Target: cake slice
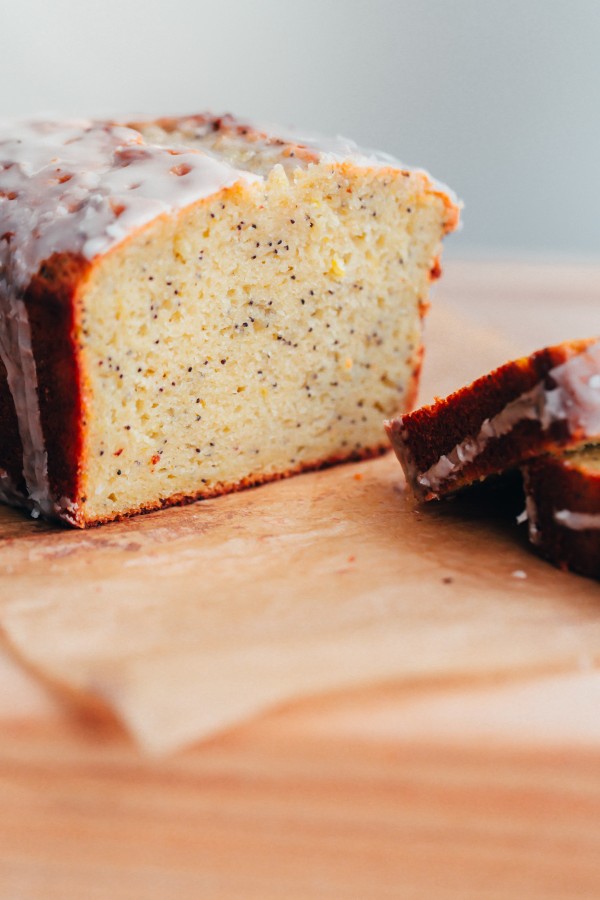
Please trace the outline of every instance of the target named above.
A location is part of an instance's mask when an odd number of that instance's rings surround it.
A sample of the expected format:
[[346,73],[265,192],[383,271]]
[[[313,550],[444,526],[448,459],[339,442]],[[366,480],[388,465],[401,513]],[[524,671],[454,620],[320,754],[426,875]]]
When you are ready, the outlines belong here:
[[505,471],[541,454],[600,437],[600,342],[598,338],[565,343],[538,351],[530,356],[508,363],[444,399],[387,422],[386,429],[413,493],[421,501],[441,497],[487,476]]
[[366,155],[345,141],[326,145],[272,135],[226,117],[202,116],[130,123],[90,122],[3,123],[0,127],[0,497],[79,527],[166,505],[214,495],[335,462],[371,456],[386,448],[380,420],[413,405],[421,358],[421,325],[431,279],[438,276],[442,236],[458,224],[458,207],[448,191],[419,170],[409,170],[388,158]]
[[527,463],[523,468],[529,536],[531,541],[545,557],[561,568],[569,569],[589,577],[600,578],[600,443],[586,445],[559,455],[549,454]]

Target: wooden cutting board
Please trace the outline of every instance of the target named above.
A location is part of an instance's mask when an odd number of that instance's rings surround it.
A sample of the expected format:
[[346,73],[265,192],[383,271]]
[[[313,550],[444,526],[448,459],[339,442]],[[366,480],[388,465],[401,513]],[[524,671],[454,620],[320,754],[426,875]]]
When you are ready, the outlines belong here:
[[[0,618],[8,641],[0,658],[0,898],[158,898],[599,897],[600,878],[600,587],[590,581],[556,571],[533,556],[510,520],[467,504],[425,515],[405,508],[398,465],[390,458],[307,476],[185,510],[173,510],[92,532],[89,538],[32,524],[10,510],[0,512]],[[423,398],[446,391],[510,356],[555,341],[600,332],[599,268],[449,263],[430,318]],[[189,719],[172,746],[198,733],[197,693],[189,706],[172,689],[183,677],[172,658],[164,670],[165,697],[148,678],[152,641],[171,622],[160,618],[172,592],[198,600],[185,606],[169,648],[185,648],[202,622],[211,641],[213,668],[193,669],[194,684],[206,684],[202,706],[212,716],[202,727],[216,735],[167,757],[151,758],[137,749],[118,717],[151,749],[167,749],[174,728]],[[133,643],[124,658],[111,658],[110,627],[131,628],[139,612],[129,600],[132,584],[145,593],[144,643]],[[198,581],[229,592],[236,628],[199,602]],[[262,677],[262,693],[243,685],[262,659],[275,666]],[[72,619],[91,595],[88,644]],[[73,638],[48,654],[48,633],[58,625]],[[236,697],[228,696],[222,663],[229,658]],[[100,647],[108,664],[89,666],[90,646]],[[239,665],[240,649],[254,652],[250,669]],[[236,572],[249,548],[253,555],[251,568]],[[65,669],[79,673],[67,695]],[[253,614],[258,596],[269,615]],[[43,669],[57,687],[30,673]],[[280,658],[273,652],[273,634],[281,641]],[[239,601],[241,583],[251,617]]]

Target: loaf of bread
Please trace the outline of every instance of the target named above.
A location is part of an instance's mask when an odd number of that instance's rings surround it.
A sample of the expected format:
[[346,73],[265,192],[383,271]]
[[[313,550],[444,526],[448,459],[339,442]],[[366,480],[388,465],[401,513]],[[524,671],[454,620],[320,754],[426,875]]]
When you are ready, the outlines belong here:
[[508,363],[444,399],[386,423],[386,428],[405,473],[408,484],[418,499],[425,500],[442,497],[476,481],[518,466],[529,459],[600,437],[600,340],[596,339],[568,342],[538,351],[530,356]]
[[600,578],[600,444],[584,446],[558,455],[549,454],[532,461],[523,467],[527,519],[530,539],[543,555],[560,568],[569,569],[589,577]]
[[344,140],[323,144],[273,135],[225,117],[204,116],[124,123],[86,121],[10,123],[0,125],[0,495],[3,500],[80,527],[167,505],[214,495],[335,462],[372,456],[386,447],[381,419],[412,407],[421,360],[421,325],[431,279],[438,276],[441,239],[458,224],[458,206],[448,191],[419,170],[409,170],[389,158],[366,155]]

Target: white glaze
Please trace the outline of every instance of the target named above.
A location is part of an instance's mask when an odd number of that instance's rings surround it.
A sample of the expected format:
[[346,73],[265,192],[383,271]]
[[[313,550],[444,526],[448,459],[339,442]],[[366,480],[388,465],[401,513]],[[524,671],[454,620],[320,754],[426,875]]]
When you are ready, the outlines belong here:
[[553,516],[555,522],[569,529],[578,531],[583,530],[593,530],[600,529],[600,514],[578,512],[565,509],[560,510],[555,510]]
[[552,370],[550,374],[558,387],[559,401],[571,431],[581,431],[583,439],[600,436],[600,339],[581,353]]
[[21,440],[23,445],[23,471],[30,499],[46,514],[52,514],[52,505],[48,491],[47,460],[37,398],[37,375],[32,350],[29,322],[23,301],[10,293],[10,285],[6,285],[6,294],[0,274],[0,356],[6,368],[8,385],[13,398]]
[[527,419],[539,421],[543,430],[547,431],[555,421],[566,420],[571,434],[579,434],[582,440],[600,435],[600,384],[597,378],[600,367],[600,340],[583,351],[548,372],[557,386],[549,390],[542,381],[506,405],[502,411],[490,419],[484,420],[477,435],[466,439],[457,445],[417,478],[419,485],[435,492],[452,475],[458,474],[467,464],[475,460],[491,440],[509,433],[517,422]]
[[[30,500],[43,514],[68,516],[74,511],[69,497],[54,501],[49,492],[46,455],[37,396],[37,376],[27,315],[21,294],[42,263],[58,251],[71,251],[90,259],[110,249],[133,232],[163,214],[169,214],[237,182],[251,183],[262,180],[257,176],[235,168],[200,151],[146,145],[140,133],[124,126],[84,121],[57,123],[33,122],[0,122],[0,356],[7,370],[8,382],[14,400],[24,457],[24,474]],[[17,492],[1,490],[2,497],[15,496]]]
[[533,497],[526,488],[525,499],[525,513],[528,524],[528,532],[529,538],[532,544],[539,546],[541,542],[541,536],[537,520],[537,507]]

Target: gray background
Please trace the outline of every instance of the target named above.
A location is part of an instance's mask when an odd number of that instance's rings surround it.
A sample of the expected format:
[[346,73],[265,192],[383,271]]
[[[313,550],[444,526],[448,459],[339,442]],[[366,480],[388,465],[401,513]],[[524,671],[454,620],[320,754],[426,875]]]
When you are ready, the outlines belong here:
[[231,111],[265,121],[278,121],[326,133],[341,133],[398,155],[404,162],[423,166],[453,187],[465,202],[464,231],[449,242],[448,250],[453,256],[488,255],[598,258],[600,254],[600,0],[349,0],[272,0],[195,2],[191,0],[103,0],[97,3],[84,0],[0,0],[0,85],[0,116],[50,112],[82,115],[139,112]]

